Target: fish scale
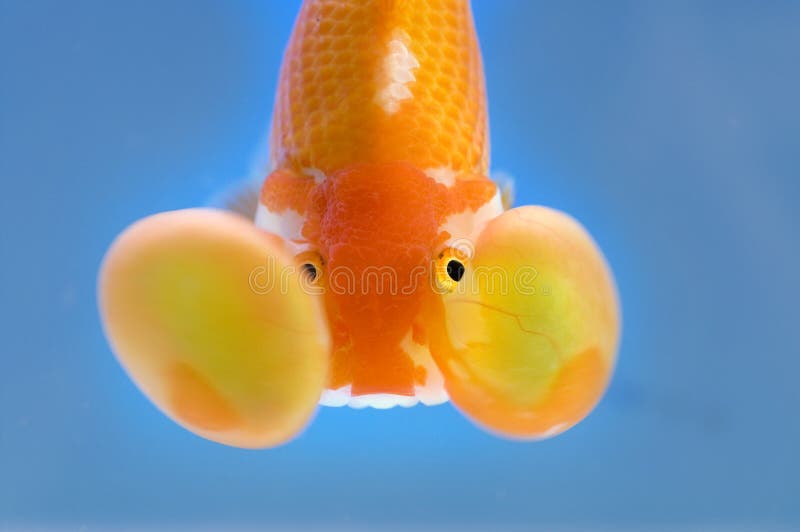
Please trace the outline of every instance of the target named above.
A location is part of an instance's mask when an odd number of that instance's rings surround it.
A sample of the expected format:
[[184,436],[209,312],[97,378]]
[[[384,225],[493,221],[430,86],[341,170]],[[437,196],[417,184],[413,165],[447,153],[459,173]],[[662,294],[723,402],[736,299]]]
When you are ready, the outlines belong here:
[[[274,167],[300,171],[311,167],[327,174],[355,163],[405,161],[421,169],[446,168],[457,174],[466,173],[487,176],[489,162],[485,92],[481,58],[468,1],[428,0],[343,2],[334,0],[320,0],[303,4],[284,58],[275,105],[271,147]],[[399,96],[395,106],[387,106],[385,92],[403,93],[408,96]],[[400,81],[392,82],[392,61],[399,62]],[[391,59],[398,49],[405,49],[409,58]]]

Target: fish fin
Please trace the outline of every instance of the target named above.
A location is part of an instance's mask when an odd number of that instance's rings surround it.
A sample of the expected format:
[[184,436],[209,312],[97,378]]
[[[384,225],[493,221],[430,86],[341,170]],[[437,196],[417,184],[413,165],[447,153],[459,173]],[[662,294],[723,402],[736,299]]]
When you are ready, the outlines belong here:
[[263,179],[253,178],[248,178],[239,181],[227,187],[215,195],[209,202],[210,207],[216,208],[236,213],[250,220],[254,220],[258,206]]
[[501,195],[501,199],[504,211],[513,208],[515,197],[515,179],[509,174],[502,171],[496,171],[492,173],[491,178],[497,185]]

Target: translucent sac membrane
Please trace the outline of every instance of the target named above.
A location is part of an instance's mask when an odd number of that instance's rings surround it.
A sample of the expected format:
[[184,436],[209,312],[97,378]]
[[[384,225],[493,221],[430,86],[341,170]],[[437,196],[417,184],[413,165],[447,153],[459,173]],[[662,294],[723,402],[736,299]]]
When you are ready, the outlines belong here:
[[437,348],[436,359],[445,377],[445,385],[453,403],[469,417],[490,430],[507,436],[534,439],[555,435],[576,424],[595,406],[607,386],[614,364],[620,327],[619,309],[614,281],[602,255],[590,237],[578,222],[563,213],[547,208],[526,206],[510,210],[489,222],[475,243],[475,253],[457,290],[443,297],[448,343]]
[[196,434],[224,444],[254,448],[278,445],[293,437],[306,425],[315,411],[328,371],[328,332],[317,300],[303,290],[299,275],[281,240],[256,228],[252,223],[236,215],[212,210],[194,209],[153,215],[134,224],[118,237],[105,258],[99,280],[99,302],[104,327],[118,359],[144,394],[169,417]]

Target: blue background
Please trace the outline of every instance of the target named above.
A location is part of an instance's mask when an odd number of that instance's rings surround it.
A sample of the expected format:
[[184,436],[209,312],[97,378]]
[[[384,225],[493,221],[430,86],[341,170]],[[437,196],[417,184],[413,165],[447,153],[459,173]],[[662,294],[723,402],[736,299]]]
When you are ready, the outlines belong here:
[[800,526],[800,375],[798,211],[800,196],[800,3],[791,1],[560,2],[476,1],[475,13],[485,58],[492,124],[493,167],[516,176],[519,204],[547,204],[571,213],[590,227],[617,275],[624,311],[624,331],[618,369],[608,394],[590,418],[560,437],[536,444],[499,440],[474,428],[449,406],[383,412],[323,408],[305,435],[283,448],[256,452],[228,448],[197,438],[169,421],[147,402],[117,365],[101,333],[95,303],[95,277],[103,252],[117,233],[134,220],[157,211],[200,205],[224,186],[247,175],[263,146],[281,57],[298,2],[208,1],[0,0],[0,228],[2,232],[0,392],[0,524],[89,525],[291,524],[332,526],[403,525],[666,525]]

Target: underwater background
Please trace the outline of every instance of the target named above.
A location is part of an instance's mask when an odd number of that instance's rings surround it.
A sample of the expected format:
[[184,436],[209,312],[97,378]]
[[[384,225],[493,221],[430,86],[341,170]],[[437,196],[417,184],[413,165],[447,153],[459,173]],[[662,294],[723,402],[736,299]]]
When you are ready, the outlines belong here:
[[800,98],[800,2],[474,1],[474,12],[484,55],[489,95],[493,169],[515,176],[518,204],[542,204],[562,209],[585,223],[615,270],[625,320],[617,370],[607,395],[590,417],[560,437],[537,443],[508,442],[480,431],[448,405],[384,411],[322,408],[306,432],[288,445],[268,451],[237,450],[200,439],[166,418],[135,388],[112,355],[100,329],[94,284],[102,255],[114,237],[132,221],[159,211],[202,205],[227,185],[250,175],[264,151],[279,63],[298,7],[298,1],[203,1],[0,0],[0,153],[2,257],[0,264],[0,529],[31,526],[83,529],[160,526],[338,528],[371,527],[720,528],[800,528],[800,282]]

